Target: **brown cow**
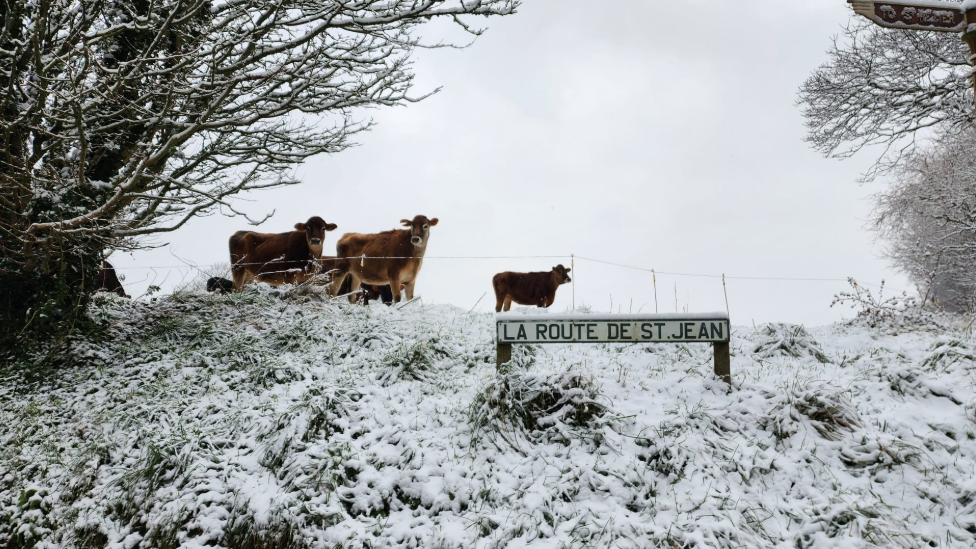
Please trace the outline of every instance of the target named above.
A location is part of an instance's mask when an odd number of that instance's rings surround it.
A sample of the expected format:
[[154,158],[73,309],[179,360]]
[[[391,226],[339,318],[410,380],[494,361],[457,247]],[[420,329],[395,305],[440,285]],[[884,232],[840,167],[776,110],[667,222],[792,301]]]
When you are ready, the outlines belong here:
[[114,292],[121,297],[129,298],[130,296],[126,294],[113,266],[108,262],[103,260],[103,264],[97,280],[97,287],[96,291]]
[[492,281],[496,297],[496,312],[501,312],[504,305],[504,311],[509,311],[513,301],[521,305],[535,305],[542,308],[548,308],[554,301],[556,291],[560,285],[571,282],[571,278],[566,274],[572,271],[559,264],[549,272],[533,272],[529,273],[507,272],[496,274]]
[[246,283],[255,280],[273,285],[292,284],[306,281],[318,271],[317,261],[321,255],[326,232],[336,229],[337,225],[325,222],[321,217],[313,216],[304,223],[295,224],[295,231],[284,233],[259,233],[247,231],[239,231],[230,238],[229,245],[234,287],[239,292]]
[[[416,280],[421,268],[429,237],[431,226],[437,225],[439,219],[418,215],[412,221],[405,219],[401,220],[401,224],[410,229],[399,229],[373,234],[348,233],[342,236],[336,245],[339,258],[336,263],[338,271],[334,277],[330,291],[335,297],[347,276],[352,278],[351,288],[359,287],[363,283],[371,285],[388,285],[392,288],[399,288],[402,283],[408,300],[413,299]],[[396,292],[393,298],[394,302],[400,302],[400,293]],[[356,301],[352,295],[350,302]]]

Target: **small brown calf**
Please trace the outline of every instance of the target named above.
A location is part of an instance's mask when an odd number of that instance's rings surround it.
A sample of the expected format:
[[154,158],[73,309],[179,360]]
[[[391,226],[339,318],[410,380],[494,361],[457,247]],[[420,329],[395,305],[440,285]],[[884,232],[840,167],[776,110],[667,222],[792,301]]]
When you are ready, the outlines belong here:
[[547,308],[554,302],[556,291],[560,285],[571,282],[571,278],[566,274],[572,271],[559,264],[549,272],[533,272],[529,273],[507,272],[496,274],[492,281],[496,299],[496,312],[509,311],[513,302],[523,305]]

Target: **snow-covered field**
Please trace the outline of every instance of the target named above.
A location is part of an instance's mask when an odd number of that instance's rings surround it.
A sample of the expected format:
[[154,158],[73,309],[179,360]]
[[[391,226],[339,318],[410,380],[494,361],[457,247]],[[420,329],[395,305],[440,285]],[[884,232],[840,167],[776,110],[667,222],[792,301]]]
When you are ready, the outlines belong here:
[[712,377],[709,345],[595,345],[516,347],[515,366],[496,376],[492,316],[414,303],[403,308],[338,306],[319,297],[258,288],[236,296],[181,294],[151,304],[101,296],[95,313],[111,326],[104,341],[74,340],[67,360],[53,372],[5,366],[0,381],[0,547],[422,547],[426,548],[483,547],[976,547],[976,343],[958,334],[925,332],[894,333],[839,325],[810,330],[785,325],[738,327],[732,334],[733,391]]

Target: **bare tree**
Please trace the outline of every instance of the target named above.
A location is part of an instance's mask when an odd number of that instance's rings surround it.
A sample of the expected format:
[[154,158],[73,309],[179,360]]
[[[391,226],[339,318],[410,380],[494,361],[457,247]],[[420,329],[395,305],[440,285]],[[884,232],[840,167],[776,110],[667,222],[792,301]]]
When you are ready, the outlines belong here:
[[877,145],[884,147],[880,159],[864,178],[871,179],[895,166],[904,155],[909,154],[934,130],[959,131],[974,124],[973,103],[968,47],[953,33],[885,29],[859,18],[851,21],[840,36],[835,38],[828,52],[829,59],[804,82],[799,91],[799,100],[808,130],[807,141],[827,156],[848,157],[868,146]]
[[363,109],[402,105],[426,97],[411,95],[413,80],[410,57],[415,48],[455,46],[441,41],[423,42],[419,29],[431,20],[443,20],[474,37],[482,32],[471,20],[514,13],[518,0],[0,0],[0,300],[6,305],[0,323],[17,332],[32,319],[24,314],[57,293],[50,310],[59,311],[89,290],[104,249],[146,246],[145,236],[176,230],[192,218],[218,209],[231,214],[239,213],[229,199],[240,192],[297,183],[288,171],[311,155],[339,152],[351,145],[350,137],[371,127]]
[[940,132],[933,140],[931,145],[906,156],[892,174],[892,183],[876,197],[873,227],[887,242],[886,253],[895,266],[907,274],[921,289],[924,296],[951,312],[973,312],[976,304],[976,130],[968,128],[960,133]]

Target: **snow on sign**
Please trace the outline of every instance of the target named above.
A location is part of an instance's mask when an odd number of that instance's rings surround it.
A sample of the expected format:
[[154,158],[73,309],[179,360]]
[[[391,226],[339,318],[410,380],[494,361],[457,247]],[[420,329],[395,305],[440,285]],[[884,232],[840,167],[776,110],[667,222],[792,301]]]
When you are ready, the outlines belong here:
[[730,321],[726,313],[709,313],[704,314],[605,315],[582,314],[578,315],[541,315],[501,314],[496,316],[496,332],[498,352],[497,365],[500,366],[511,359],[511,344],[576,343],[713,343],[715,350],[715,374],[730,382],[729,361]]
[[966,27],[964,12],[960,4],[952,2],[931,0],[920,0],[912,3],[894,2],[876,2],[861,0],[848,0],[855,12],[873,21],[880,26],[892,28],[951,32],[963,32]]

